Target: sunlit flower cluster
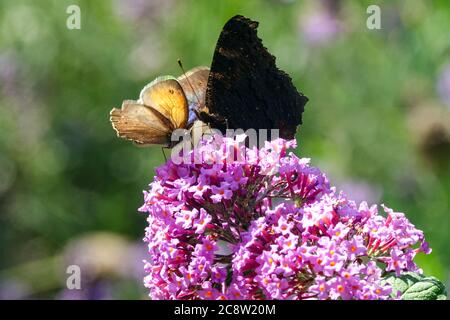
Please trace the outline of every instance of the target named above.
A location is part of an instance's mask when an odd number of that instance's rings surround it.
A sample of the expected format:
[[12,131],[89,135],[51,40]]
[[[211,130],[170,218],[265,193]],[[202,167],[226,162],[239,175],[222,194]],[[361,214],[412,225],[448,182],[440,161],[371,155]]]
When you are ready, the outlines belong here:
[[145,265],[146,275],[144,282],[152,299],[389,299],[392,289],[381,280],[386,272],[420,271],[413,261],[417,252],[430,252],[422,231],[415,228],[404,215],[383,206],[384,215],[379,214],[377,205],[371,206],[364,202],[358,205],[331,187],[327,178],[320,170],[309,165],[309,159],[300,158],[286,150],[295,146],[295,141],[275,140],[260,148],[248,148],[237,140],[229,138],[211,139],[202,142],[195,150],[190,152],[190,157],[200,157],[204,160],[175,165],[171,160],[157,169],[157,174],[145,196],[145,202],[140,211],[148,213],[148,225],[144,241],[148,242],[149,256]]

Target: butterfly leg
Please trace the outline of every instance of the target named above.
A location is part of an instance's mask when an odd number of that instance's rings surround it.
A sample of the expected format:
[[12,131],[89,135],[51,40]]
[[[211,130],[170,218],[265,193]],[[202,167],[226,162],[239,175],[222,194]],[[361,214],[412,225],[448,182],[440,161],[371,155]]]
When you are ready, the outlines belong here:
[[165,162],[167,162],[167,158],[166,155],[164,151],[164,149],[169,149],[165,147],[161,147],[161,149]]
[[191,149],[192,151],[195,147],[195,144],[192,137],[190,139]]

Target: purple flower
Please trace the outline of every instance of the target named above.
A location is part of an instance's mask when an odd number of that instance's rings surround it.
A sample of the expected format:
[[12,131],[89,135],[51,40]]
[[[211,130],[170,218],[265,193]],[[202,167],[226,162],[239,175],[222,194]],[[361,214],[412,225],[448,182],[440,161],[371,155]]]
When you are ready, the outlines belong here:
[[217,289],[213,287],[212,283],[208,281],[206,281],[201,285],[201,289],[197,291],[199,296],[199,298],[204,299],[210,300],[214,300],[218,298],[222,294]]
[[323,299],[324,300],[328,298],[330,289],[324,276],[317,276],[313,285],[309,287],[309,292],[314,296],[319,299]]
[[200,233],[204,233],[208,225],[211,221],[212,219],[211,215],[208,214],[207,211],[202,208],[201,208],[199,213],[198,218],[195,225],[196,226],[195,233],[200,234]]
[[202,181],[200,178],[198,182],[197,180],[197,184],[193,185],[188,188],[188,192],[192,193],[192,197],[197,200],[202,201],[204,196],[207,192],[207,191],[211,189],[211,187],[209,186],[207,181]]
[[198,215],[198,211],[197,209],[189,211],[190,210],[182,210],[179,212],[175,213],[175,224],[180,226],[185,229],[186,229],[192,226],[194,220],[197,216]]
[[364,240],[362,236],[357,235],[348,240],[344,240],[343,243],[342,243],[345,249],[347,256],[350,261],[354,261],[358,256],[362,256],[366,255],[367,251],[367,249],[365,245],[364,244]]
[[211,187],[212,194],[210,197],[213,203],[219,203],[223,201],[223,200],[227,200],[231,199],[233,195],[233,191],[230,189],[231,185],[230,184],[226,182],[222,182],[220,186],[219,187],[215,186]]

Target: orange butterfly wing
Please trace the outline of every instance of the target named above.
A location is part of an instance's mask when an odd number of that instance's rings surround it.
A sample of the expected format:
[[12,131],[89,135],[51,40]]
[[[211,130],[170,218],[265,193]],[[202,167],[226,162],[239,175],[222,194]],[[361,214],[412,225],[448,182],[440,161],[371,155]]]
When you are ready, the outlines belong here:
[[138,144],[155,144],[170,145],[170,135],[172,130],[170,122],[161,114],[157,111],[151,108],[138,103],[137,101],[127,100],[123,102],[121,109],[113,108],[110,113],[110,120],[116,132],[118,137],[133,141]]
[[124,101],[121,109],[112,108],[110,120],[118,136],[125,139],[131,140],[140,145],[163,144],[161,145],[171,146],[171,134],[175,128],[185,128],[188,120],[188,103],[182,88],[176,79],[169,77],[159,77],[142,89],[139,101],[128,100]]
[[156,110],[171,122],[172,129],[185,128],[188,120],[188,103],[183,89],[176,79],[168,76],[159,77],[142,89],[139,102]]

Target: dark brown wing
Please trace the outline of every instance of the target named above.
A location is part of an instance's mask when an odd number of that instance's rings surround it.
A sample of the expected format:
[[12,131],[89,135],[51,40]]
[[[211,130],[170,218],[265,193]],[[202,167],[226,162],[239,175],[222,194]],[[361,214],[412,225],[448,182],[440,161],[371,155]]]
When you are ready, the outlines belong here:
[[256,32],[258,23],[239,15],[230,19],[225,25],[219,37],[214,54],[207,85],[206,98],[206,103],[209,113],[201,113],[201,120],[208,122],[214,127],[223,130],[227,127],[231,129],[279,129],[281,137],[288,139],[294,138],[297,126],[302,123],[302,113],[308,98],[297,91],[290,77],[284,72],[278,69],[275,63],[275,57],[271,55],[263,45]]

